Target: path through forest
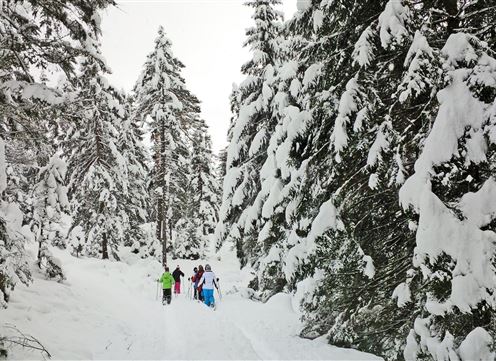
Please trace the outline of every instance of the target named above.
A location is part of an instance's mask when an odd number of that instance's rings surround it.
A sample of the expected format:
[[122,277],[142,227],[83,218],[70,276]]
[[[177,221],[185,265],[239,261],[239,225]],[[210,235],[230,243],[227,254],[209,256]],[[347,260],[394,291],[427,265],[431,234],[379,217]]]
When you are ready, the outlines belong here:
[[[239,291],[246,280],[247,274],[240,272],[236,261],[227,259],[211,261],[212,268],[221,279],[223,297],[215,311],[189,298],[184,294],[174,297],[170,306],[164,306],[156,298],[156,281],[161,271],[159,263],[128,258],[128,264],[121,262],[105,262],[94,259],[76,259],[61,252],[57,256],[61,259],[67,274],[67,281],[61,284],[39,278],[30,288],[20,286],[14,295],[8,310],[4,311],[5,321],[14,324],[21,330],[38,338],[51,353],[54,359],[248,359],[317,359],[340,360],[378,360],[375,356],[328,345],[324,339],[307,340],[297,337],[300,325],[289,295],[278,294],[265,304],[244,298]],[[16,348],[11,355],[13,359],[42,358],[39,354]],[[187,274],[198,262],[180,260],[176,262]]]

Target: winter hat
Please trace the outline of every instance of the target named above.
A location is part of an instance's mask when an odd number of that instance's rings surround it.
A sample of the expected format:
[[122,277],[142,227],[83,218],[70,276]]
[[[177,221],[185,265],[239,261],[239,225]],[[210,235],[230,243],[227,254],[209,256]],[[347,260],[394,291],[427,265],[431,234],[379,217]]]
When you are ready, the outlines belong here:
[[208,264],[205,265],[205,270],[207,271],[211,271],[211,266]]

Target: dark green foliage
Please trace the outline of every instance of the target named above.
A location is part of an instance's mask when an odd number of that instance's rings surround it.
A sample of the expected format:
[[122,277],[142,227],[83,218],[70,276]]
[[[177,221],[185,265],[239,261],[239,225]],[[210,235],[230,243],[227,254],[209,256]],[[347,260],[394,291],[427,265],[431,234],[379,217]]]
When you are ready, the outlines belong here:
[[[227,211],[223,222],[236,229],[228,236],[235,240],[241,262],[256,267],[257,277],[250,284],[264,299],[277,292],[294,290],[301,299],[305,325],[302,336],[312,338],[326,334],[332,344],[357,348],[383,356],[388,360],[411,359],[440,359],[449,353],[461,355],[459,347],[472,330],[481,326],[494,339],[494,321],[490,315],[494,287],[490,286],[474,299],[469,311],[442,303],[450,300],[458,265],[452,249],[437,255],[436,246],[446,241],[435,239],[425,246],[426,218],[438,217],[453,222],[453,227],[471,227],[463,202],[465,195],[491,186],[493,178],[494,142],[493,127],[496,118],[491,112],[496,96],[493,66],[495,36],[493,22],[496,7],[477,1],[387,1],[365,2],[339,0],[331,2],[311,1],[302,3],[300,9],[281,31],[289,40],[279,48],[273,100],[271,120],[275,126],[268,128],[266,164],[274,168],[272,174],[265,168],[251,168],[260,178],[260,183],[246,182],[250,190],[275,185],[276,202],[261,191],[243,199],[255,210],[246,223],[245,204],[230,208],[228,196],[222,200]],[[473,98],[487,110],[481,130],[467,125],[464,134],[457,135],[458,147],[450,159],[435,162],[426,174],[425,190],[411,188],[424,167],[423,159],[437,159],[438,154],[423,155],[434,126],[441,127],[447,114],[440,112],[444,89],[459,85],[460,77]],[[437,207],[432,215],[418,206],[421,191],[431,196]],[[488,214],[488,219],[474,229],[474,238],[481,229],[491,238],[495,221]],[[247,151],[254,140],[231,137],[231,148]],[[439,354],[425,345],[443,341],[448,346]],[[224,196],[235,194],[233,190],[224,188]],[[459,114],[449,114],[455,125]],[[482,158],[477,150],[482,143]],[[234,168],[247,163],[233,163]],[[455,131],[449,128],[447,138]]]

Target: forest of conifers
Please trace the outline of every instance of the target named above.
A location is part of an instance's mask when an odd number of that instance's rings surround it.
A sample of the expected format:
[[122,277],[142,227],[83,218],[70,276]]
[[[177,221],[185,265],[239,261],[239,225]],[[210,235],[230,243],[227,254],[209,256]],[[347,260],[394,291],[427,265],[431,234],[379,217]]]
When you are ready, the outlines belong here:
[[326,337],[331,344],[363,350],[391,360],[488,360],[494,358],[496,295],[496,2],[471,0],[299,0],[296,15],[284,21],[279,0],[248,0],[255,24],[245,32],[251,59],[242,66],[244,81],[232,90],[228,146],[216,157],[197,97],[188,90],[181,72],[184,66],[173,54],[164,28],[160,28],[132,93],[124,93],[106,80],[110,71],[101,52],[100,12],[115,1],[0,0],[0,307],[6,307],[17,284],[32,282],[27,242],[37,244],[36,266],[49,278],[64,280],[63,265],[51,254],[50,247],[63,248],[78,256],[119,260],[119,247],[127,247],[145,259],[203,258],[224,247],[233,247],[243,267],[253,270],[252,297],[263,302],[279,292],[294,293],[303,315],[302,338]]

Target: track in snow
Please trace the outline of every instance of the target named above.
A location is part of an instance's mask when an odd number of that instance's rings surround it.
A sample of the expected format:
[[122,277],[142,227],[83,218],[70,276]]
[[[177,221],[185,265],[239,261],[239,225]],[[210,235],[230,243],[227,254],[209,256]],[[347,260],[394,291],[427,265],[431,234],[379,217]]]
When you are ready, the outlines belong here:
[[[19,329],[38,338],[51,353],[54,359],[208,359],[237,360],[279,359],[378,360],[375,356],[356,351],[329,346],[324,340],[307,340],[297,337],[300,325],[289,295],[278,294],[265,304],[245,299],[232,291],[247,283],[235,262],[211,261],[212,268],[220,278],[224,296],[221,302],[216,298],[218,307],[215,311],[182,295],[172,299],[172,304],[164,307],[156,297],[156,280],[161,274],[161,265],[145,260],[132,260],[129,265],[122,262],[111,262],[92,259],[76,259],[62,252],[55,251],[62,261],[68,280],[63,284],[44,280],[41,275],[35,274],[36,281],[30,287],[18,286],[7,309],[0,312],[1,321],[16,324]],[[10,359],[41,359],[42,355],[17,348],[9,355]],[[197,264],[190,261],[178,261],[185,274]]]

